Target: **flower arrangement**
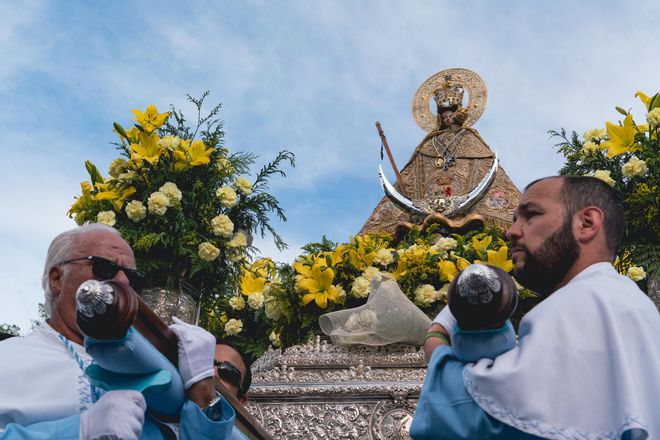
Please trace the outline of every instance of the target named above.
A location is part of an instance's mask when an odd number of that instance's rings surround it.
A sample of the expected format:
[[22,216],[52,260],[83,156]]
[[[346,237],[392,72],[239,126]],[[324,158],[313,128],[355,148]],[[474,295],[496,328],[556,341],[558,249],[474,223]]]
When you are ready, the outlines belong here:
[[281,166],[287,162],[294,167],[294,155],[286,150],[281,152],[258,172],[253,181],[246,177],[257,156],[247,153],[231,153],[223,144],[222,122],[217,118],[220,104],[202,117],[202,107],[207,91],[200,99],[188,98],[197,110],[196,124],[189,128],[183,113],[172,108],[170,112],[160,113],[153,104],[144,111],[133,110],[135,123],[129,130],[114,122],[114,129],[119,138],[114,144],[121,155],[110,164],[108,176],[104,177],[90,161],[85,162],[91,179],[81,183],[82,193],[70,207],[69,214],[79,224],[98,222],[113,226],[120,231],[135,252],[138,267],[145,275],[149,285],[188,293],[201,300],[201,307],[214,306],[216,298],[233,291],[238,282],[243,262],[255,249],[250,246],[252,233],[271,233],[278,248],[287,247],[271,225],[268,215],[273,213],[282,220],[286,219],[277,199],[267,192],[269,178],[276,174],[284,176]]
[[597,128],[586,131],[581,139],[575,131],[569,137],[563,128],[560,132],[550,131],[553,136],[561,138],[561,142],[555,145],[565,158],[566,162],[560,171],[561,175],[592,175],[601,179],[618,190],[622,196],[626,220],[625,234],[619,257],[615,263],[618,270],[638,283],[643,291],[647,289],[647,272],[660,275],[660,226],[658,194],[660,194],[660,143],[658,136],[660,129],[660,93],[650,97],[639,91],[634,95],[643,103],[646,114],[646,123],[637,124],[629,110],[615,108],[625,118],[617,123],[605,122],[605,129]]
[[[293,264],[278,264],[267,258],[263,258],[243,267],[240,285],[234,296],[228,298],[206,317],[208,326],[216,333],[238,338],[240,347],[256,357],[270,345],[285,347],[300,343],[319,333],[318,316],[331,311],[356,307],[366,303],[371,281],[386,272],[396,279],[405,295],[432,318],[446,303],[449,283],[462,269],[475,262],[497,265],[509,273],[513,267],[508,248],[499,231],[474,231],[465,235],[443,236],[432,227],[423,234],[414,229],[398,244],[388,234],[371,234],[353,237],[346,243],[335,243],[323,237],[321,242],[308,244]],[[534,293],[521,288],[521,304],[515,318],[516,321],[539,300]],[[266,340],[259,335],[270,335]]]

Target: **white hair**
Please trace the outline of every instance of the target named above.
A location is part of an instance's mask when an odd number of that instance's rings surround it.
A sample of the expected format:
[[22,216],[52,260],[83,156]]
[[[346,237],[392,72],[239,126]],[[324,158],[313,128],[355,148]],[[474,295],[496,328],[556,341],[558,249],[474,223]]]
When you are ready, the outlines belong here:
[[110,232],[120,237],[122,236],[116,229],[101,223],[92,223],[75,228],[64,232],[55,237],[48,248],[44,270],[42,277],[42,286],[44,290],[45,296],[44,306],[46,317],[51,317],[52,310],[53,294],[50,287],[49,278],[49,273],[51,268],[60,264],[61,262],[73,257],[70,253],[74,243],[80,236],[91,232],[100,231]]

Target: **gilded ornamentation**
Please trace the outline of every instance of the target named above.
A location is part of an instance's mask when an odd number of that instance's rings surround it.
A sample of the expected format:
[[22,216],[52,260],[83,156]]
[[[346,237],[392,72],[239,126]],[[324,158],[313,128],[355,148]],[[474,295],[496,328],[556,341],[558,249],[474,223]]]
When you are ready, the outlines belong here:
[[[487,89],[484,82],[480,76],[474,72],[467,69],[459,68],[454,68],[441,71],[428,78],[418,89],[415,94],[412,104],[413,110],[413,116],[417,124],[427,132],[431,132],[439,128],[437,122],[437,118],[430,108],[430,99],[436,95],[438,91],[443,89],[443,85],[449,80],[456,85],[460,84],[468,93],[468,102],[465,107],[467,111],[467,118],[462,125],[467,127],[472,126],[479,118],[485,109],[487,98]],[[458,93],[454,91],[456,97],[452,97],[455,102]],[[447,104],[456,104],[451,99]],[[463,98],[462,92],[459,99]]]

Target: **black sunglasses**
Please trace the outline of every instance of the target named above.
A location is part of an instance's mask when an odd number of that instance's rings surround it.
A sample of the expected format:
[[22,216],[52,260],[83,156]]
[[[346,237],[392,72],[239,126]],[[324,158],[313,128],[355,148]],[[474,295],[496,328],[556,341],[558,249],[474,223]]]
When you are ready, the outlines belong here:
[[218,376],[223,379],[235,386],[239,389],[239,395],[242,391],[242,376],[240,370],[236,366],[229,362],[223,361],[214,360],[214,364],[217,368]]
[[93,275],[101,280],[109,280],[115,277],[120,270],[125,274],[129,281],[130,286],[138,293],[145,285],[145,280],[142,274],[135,269],[126,268],[117,264],[112,261],[102,257],[96,256],[86,256],[62,261],[58,265],[62,265],[77,261],[90,260],[92,264],[92,271]]

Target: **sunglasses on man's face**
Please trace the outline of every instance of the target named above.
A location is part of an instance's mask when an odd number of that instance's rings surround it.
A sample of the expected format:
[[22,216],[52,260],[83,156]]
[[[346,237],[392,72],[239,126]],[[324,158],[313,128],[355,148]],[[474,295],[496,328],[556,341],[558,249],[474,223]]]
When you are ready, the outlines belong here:
[[108,280],[113,279],[120,270],[125,274],[128,279],[130,286],[138,293],[145,285],[145,280],[142,274],[135,269],[126,268],[117,264],[112,261],[102,257],[94,256],[87,256],[66,260],[61,262],[60,265],[68,264],[76,261],[89,260],[92,264],[92,272],[95,277],[101,280]]
[[229,362],[215,360],[213,365],[217,367],[218,377],[225,380],[229,383],[235,386],[239,389],[239,394],[241,391],[242,376],[240,370],[236,366]]

